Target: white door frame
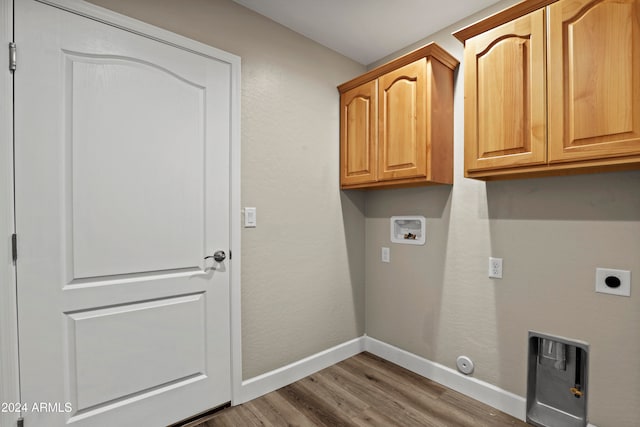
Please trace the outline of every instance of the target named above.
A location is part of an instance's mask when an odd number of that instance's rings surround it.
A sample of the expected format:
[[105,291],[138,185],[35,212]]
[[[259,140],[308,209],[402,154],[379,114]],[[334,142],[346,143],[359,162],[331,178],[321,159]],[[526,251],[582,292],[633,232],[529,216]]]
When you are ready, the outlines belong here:
[[[13,39],[13,0],[0,0],[0,60],[0,247],[0,402],[19,402],[19,378],[16,297],[16,281],[11,252],[11,236],[14,231],[13,177],[13,78],[9,70],[8,45]],[[0,427],[14,427],[19,414],[10,412],[0,412]]]
[[[231,386],[231,404],[241,404],[242,366],[241,339],[241,236],[240,177],[240,96],[241,62],[240,57],[80,0],[36,0],[110,25],[202,55],[226,62],[231,66],[231,79],[230,214],[230,251],[234,254],[230,264]],[[19,402],[19,359],[17,333],[16,292],[16,278],[11,256],[11,235],[14,231],[13,140],[13,81],[8,62],[8,43],[13,40],[13,0],[0,0],[0,98],[0,234],[0,265],[0,402]],[[0,413],[0,427],[14,427],[19,414]],[[19,73],[19,49],[18,45],[18,69]],[[1,49],[7,49],[3,54]]]

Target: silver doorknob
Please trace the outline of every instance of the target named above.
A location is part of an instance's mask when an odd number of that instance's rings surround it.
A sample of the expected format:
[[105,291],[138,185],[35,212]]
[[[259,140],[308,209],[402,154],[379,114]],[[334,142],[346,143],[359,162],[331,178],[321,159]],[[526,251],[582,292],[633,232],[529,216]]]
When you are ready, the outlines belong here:
[[207,256],[204,258],[205,260],[211,258],[212,258],[217,262],[221,262],[225,260],[226,258],[226,254],[224,251],[220,250],[218,250],[211,256]]

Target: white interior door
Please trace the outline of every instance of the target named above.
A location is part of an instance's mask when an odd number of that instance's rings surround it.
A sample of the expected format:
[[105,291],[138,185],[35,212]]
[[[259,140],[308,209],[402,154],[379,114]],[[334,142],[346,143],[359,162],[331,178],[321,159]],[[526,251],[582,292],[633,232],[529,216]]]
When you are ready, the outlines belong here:
[[229,248],[230,64],[32,0],[22,0],[15,3],[15,37],[19,53],[19,67],[15,74],[15,201],[19,256],[17,261],[21,392],[26,426],[162,426],[230,401],[230,357],[229,260],[218,263],[204,257]]

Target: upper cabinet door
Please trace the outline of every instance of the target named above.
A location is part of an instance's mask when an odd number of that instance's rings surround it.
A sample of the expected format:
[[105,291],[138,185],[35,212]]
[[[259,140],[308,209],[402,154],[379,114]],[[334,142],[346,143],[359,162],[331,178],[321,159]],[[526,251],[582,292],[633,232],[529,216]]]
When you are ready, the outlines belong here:
[[379,141],[380,145],[379,154],[379,180],[389,180],[427,176],[427,92],[426,58],[423,58],[383,75],[379,79]]
[[476,36],[466,41],[464,62],[465,66],[465,170],[470,171],[542,164],[546,163],[545,57],[545,45],[544,10],[541,9]]
[[549,99],[549,162],[558,162],[583,159],[616,157],[640,153],[640,0],[563,0],[549,6],[549,52],[548,77]]
[[375,80],[361,85],[342,94],[341,99],[341,185],[351,185],[372,182],[376,182],[377,151],[377,81]]

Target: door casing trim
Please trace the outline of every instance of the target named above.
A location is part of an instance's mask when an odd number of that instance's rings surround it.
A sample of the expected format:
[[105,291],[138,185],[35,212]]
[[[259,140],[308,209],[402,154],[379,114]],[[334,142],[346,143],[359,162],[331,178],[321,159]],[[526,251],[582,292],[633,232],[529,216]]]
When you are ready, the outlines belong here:
[[[241,141],[240,130],[241,58],[224,51],[81,0],[32,0],[53,6],[164,43],[204,56],[228,63],[231,69],[230,106],[231,117],[230,130],[230,249],[234,259],[229,261],[230,286],[231,380],[231,404],[239,404],[242,378],[241,320],[241,228],[240,165]],[[0,230],[6,233],[0,246],[0,353],[0,402],[19,402],[19,366],[16,283],[16,277],[11,258],[11,235],[14,231],[13,140],[13,78],[8,68],[8,53],[0,55],[1,76],[0,81],[0,170],[4,174],[0,188]],[[13,0],[0,0],[0,21],[3,25],[0,34],[0,45],[7,48],[9,41],[13,41]],[[0,427],[14,426],[19,414],[0,414]]]
[[[19,377],[19,355],[18,351],[16,277],[11,254],[11,236],[14,232],[13,143],[13,75],[9,70],[8,45],[13,39],[13,0],[0,0],[0,45],[4,50],[0,54],[0,234],[0,375],[0,402],[20,402]],[[0,427],[15,426],[20,414],[9,412],[0,413]]]

